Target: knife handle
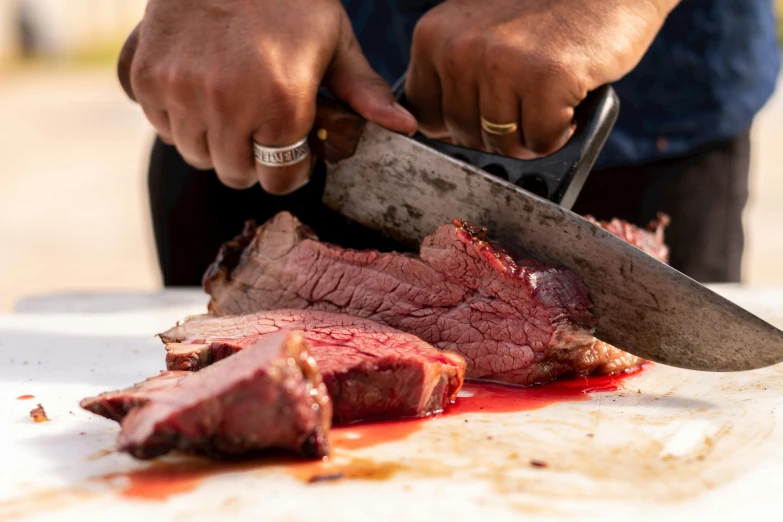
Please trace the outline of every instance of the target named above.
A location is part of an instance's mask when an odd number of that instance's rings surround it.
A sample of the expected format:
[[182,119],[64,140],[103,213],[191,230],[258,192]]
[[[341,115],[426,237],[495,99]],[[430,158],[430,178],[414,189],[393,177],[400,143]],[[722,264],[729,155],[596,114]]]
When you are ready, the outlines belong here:
[[315,123],[309,137],[309,144],[312,151],[315,156],[328,162],[335,162],[353,155],[366,122],[361,116],[345,106],[329,98],[323,94],[319,94],[317,99]]
[[[412,137],[430,147],[459,160],[464,161],[489,173],[507,180],[522,188],[549,200],[568,210],[572,207],[609,134],[615,123],[619,112],[619,100],[612,86],[605,85],[587,94],[586,98],[575,110],[576,128],[571,138],[561,149],[550,155],[530,160],[523,160],[462,147],[427,138],[421,132]],[[402,76],[394,86],[395,95],[401,105],[406,106],[404,90],[406,75]]]

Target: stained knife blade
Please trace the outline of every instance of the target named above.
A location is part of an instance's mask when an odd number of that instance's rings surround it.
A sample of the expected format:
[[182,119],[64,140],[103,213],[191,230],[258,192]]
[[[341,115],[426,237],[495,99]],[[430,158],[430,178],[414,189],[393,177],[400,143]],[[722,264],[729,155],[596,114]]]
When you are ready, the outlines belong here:
[[441,153],[417,141],[370,123],[353,125],[353,136],[360,136],[351,151],[325,153],[327,173],[323,200],[329,207],[366,226],[415,247],[439,226],[457,217],[488,228],[488,236],[506,245],[514,253],[568,268],[579,274],[589,289],[597,322],[595,337],[645,359],[677,367],[705,371],[741,371],[764,367],[783,361],[783,332],[672,268],[576,214],[467,163]]

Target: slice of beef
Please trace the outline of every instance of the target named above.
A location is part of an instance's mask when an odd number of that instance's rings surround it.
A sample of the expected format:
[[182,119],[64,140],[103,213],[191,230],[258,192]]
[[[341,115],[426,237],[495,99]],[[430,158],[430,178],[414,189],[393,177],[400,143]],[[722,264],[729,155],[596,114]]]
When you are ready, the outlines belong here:
[[160,335],[167,344],[167,367],[171,370],[195,370],[233,354],[284,328],[300,330],[310,346],[310,354],[316,361],[332,401],[334,424],[344,424],[364,420],[417,417],[442,411],[456,396],[462,385],[465,372],[465,361],[458,355],[439,351],[417,337],[365,319],[313,310],[281,310],[241,316],[209,317],[193,318]]
[[609,221],[599,221],[591,216],[584,216],[590,221],[600,226],[606,230],[663,262],[668,264],[669,256],[669,251],[667,246],[664,242],[664,231],[670,222],[669,216],[659,213],[656,219],[652,220],[647,226],[646,230],[635,226],[625,221],[616,218]]
[[242,353],[213,365],[201,372],[169,371],[122,391],[109,392],[81,401],[81,407],[122,424],[117,448],[141,459],[153,458],[175,449],[211,454],[235,456],[250,454],[266,448],[291,449],[308,457],[324,457],[329,451],[327,435],[331,421],[331,404],[315,362],[308,352],[308,346],[300,333],[287,331],[267,336],[249,346]]
[[594,321],[587,287],[573,271],[514,257],[501,246],[486,239],[486,229],[457,220],[442,226],[423,241],[419,257],[405,254],[350,250],[318,241],[312,232],[289,213],[283,212],[259,228],[249,222],[240,236],[223,247],[217,259],[204,276],[204,288],[212,297],[208,308],[213,315],[241,314],[283,308],[326,310],[366,318],[413,334],[438,348],[462,354],[467,361],[467,377],[525,385],[544,382],[565,375],[588,375],[611,367],[619,371],[639,365],[642,361],[615,349],[598,350],[619,364],[610,364],[595,357]]

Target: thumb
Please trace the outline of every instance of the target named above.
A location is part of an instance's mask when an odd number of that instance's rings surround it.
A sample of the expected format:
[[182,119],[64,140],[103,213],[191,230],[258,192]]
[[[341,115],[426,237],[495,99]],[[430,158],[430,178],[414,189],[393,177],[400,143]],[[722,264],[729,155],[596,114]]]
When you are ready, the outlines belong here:
[[391,88],[385,80],[373,70],[361,50],[358,42],[351,31],[350,36],[338,50],[324,78],[324,84],[334,96],[346,103],[367,120],[392,130],[410,135],[416,132],[418,126],[415,117],[397,102]]

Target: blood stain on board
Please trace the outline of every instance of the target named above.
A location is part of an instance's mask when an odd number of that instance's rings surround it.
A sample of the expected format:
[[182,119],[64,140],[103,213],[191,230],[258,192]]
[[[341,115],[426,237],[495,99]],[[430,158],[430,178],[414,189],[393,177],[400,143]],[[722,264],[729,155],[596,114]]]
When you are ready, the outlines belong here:
[[616,391],[622,388],[623,381],[638,374],[641,370],[636,371],[615,375],[558,381],[540,386],[522,387],[485,383],[466,383],[456,401],[442,414],[425,418],[355,424],[333,428],[330,433],[330,440],[333,448],[350,450],[361,449],[406,438],[423,427],[428,422],[435,421],[439,418],[472,413],[504,413],[536,410],[556,403],[586,401],[590,399],[589,393]]
[[78,489],[46,489],[27,494],[23,496],[0,501],[0,522],[10,522],[33,516],[42,517],[43,514],[61,509],[77,503],[93,499],[94,493],[89,491]]
[[420,429],[423,423],[433,419],[410,419],[364,423],[332,428],[329,436],[332,447],[338,449],[355,450],[404,439]]
[[17,397],[16,400],[20,400],[20,401],[24,400],[28,400],[35,399],[35,396],[30,394],[25,394]]
[[159,462],[135,471],[105,475],[96,479],[114,485],[121,484],[119,493],[125,498],[150,501],[164,501],[174,496],[195,490],[204,480],[212,476],[270,469],[283,469],[298,480],[310,484],[326,484],[347,479],[384,480],[405,469],[405,465],[395,462],[376,462],[368,458],[346,455],[340,450],[356,450],[405,439],[422,428],[429,422],[436,422],[440,418],[471,413],[503,413],[533,410],[557,403],[589,400],[589,393],[621,390],[623,381],[638,374],[639,370],[618,375],[558,381],[545,385],[526,388],[484,383],[467,383],[457,400],[445,413],[425,418],[365,423],[336,427],[329,432],[332,451],[340,456],[318,460],[305,460],[289,455],[235,462],[217,462],[195,458],[182,462]]
[[286,471],[299,480],[310,484],[314,484],[344,480],[367,480],[382,481],[388,479],[398,472],[406,469],[406,465],[396,462],[377,462],[370,458],[351,457],[337,460],[326,459],[319,461],[303,462],[286,467]]
[[[241,466],[235,464],[228,466],[221,463],[213,463],[206,461],[192,461],[194,462],[156,463],[145,468],[129,472],[107,474],[98,479],[111,484],[120,483],[120,495],[129,499],[152,501],[164,501],[173,496],[193,491],[208,477],[234,471],[242,471]],[[256,461],[255,467],[259,466]]]
[[403,469],[404,465],[393,462],[378,463],[366,458],[351,458],[341,462],[331,462],[327,459],[308,461],[286,456],[267,459],[232,462],[213,462],[205,459],[182,462],[159,462],[135,471],[109,474],[97,477],[93,481],[105,483],[118,490],[119,494],[126,499],[156,502],[166,501],[172,497],[193,491],[197,488],[208,478],[227,474],[276,469],[284,470],[298,480],[308,483],[319,483],[345,479],[384,480]]
[[621,389],[625,380],[639,374],[641,369],[614,375],[582,378],[557,381],[543,385],[527,387],[518,387],[498,384],[482,383],[466,383],[454,404],[443,414],[449,416],[470,413],[504,413],[535,410],[557,403],[586,401],[590,399],[590,393],[617,391]]

